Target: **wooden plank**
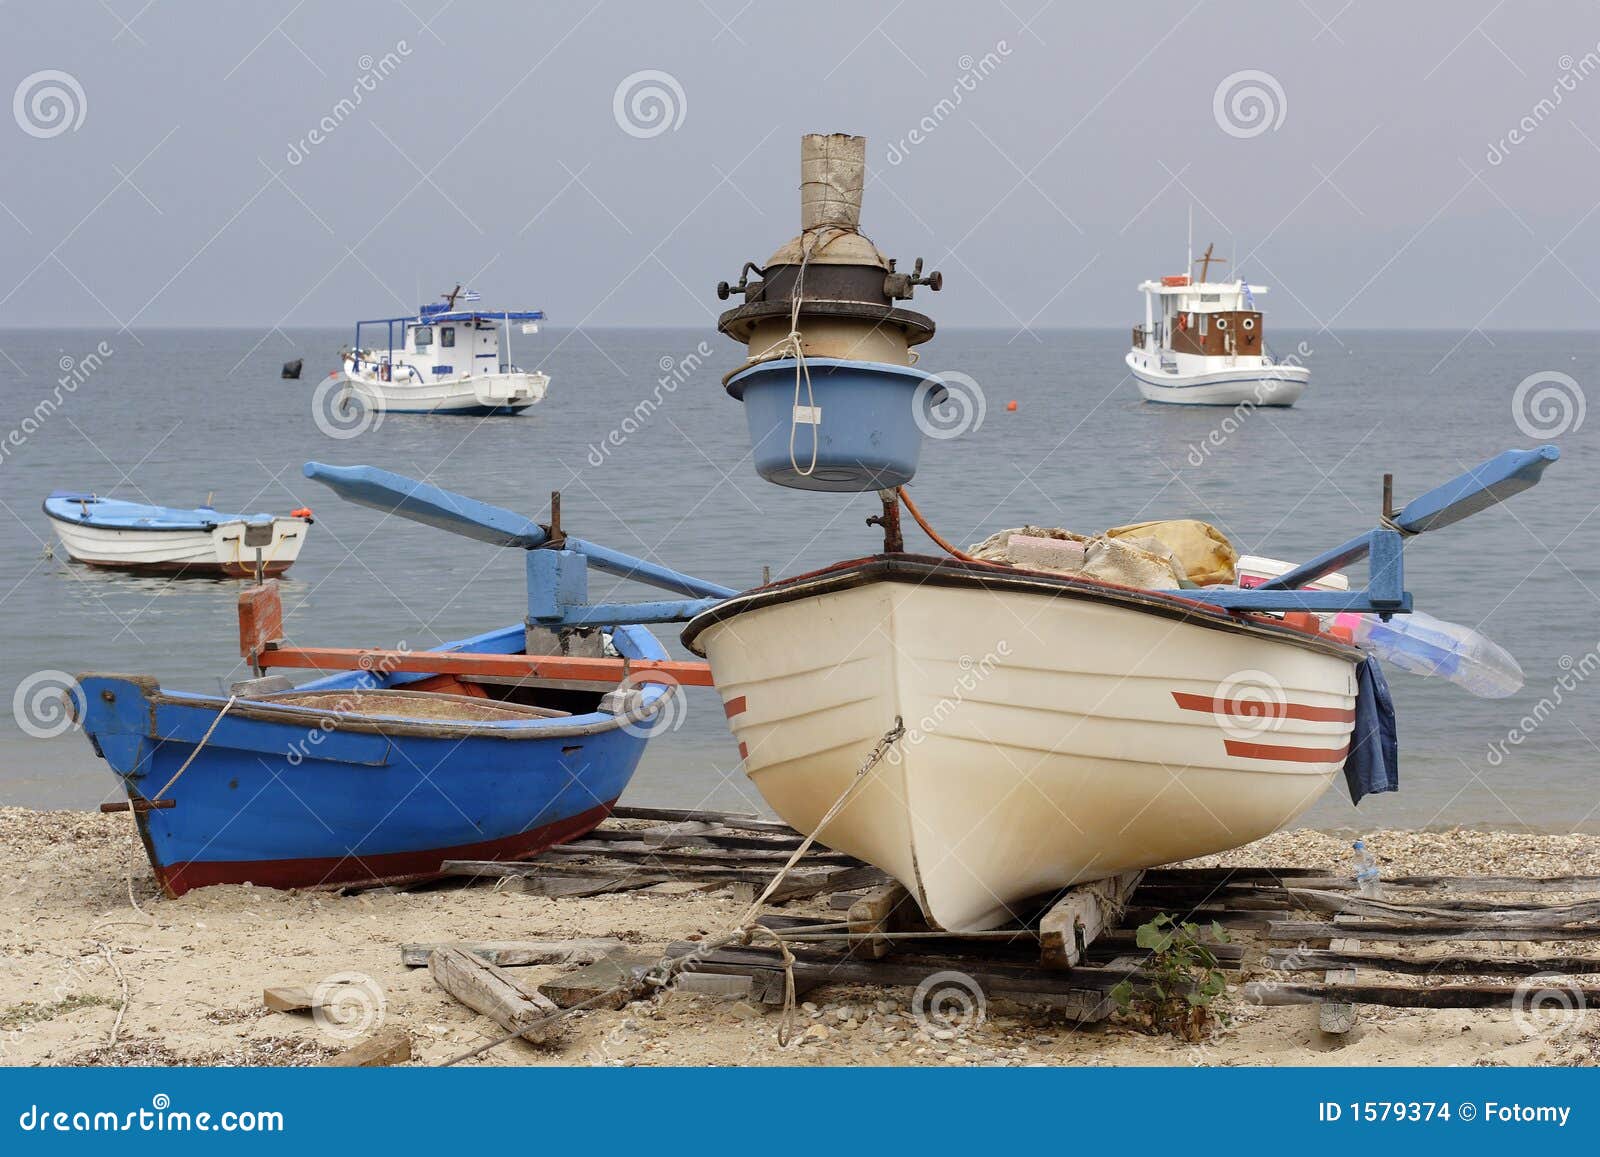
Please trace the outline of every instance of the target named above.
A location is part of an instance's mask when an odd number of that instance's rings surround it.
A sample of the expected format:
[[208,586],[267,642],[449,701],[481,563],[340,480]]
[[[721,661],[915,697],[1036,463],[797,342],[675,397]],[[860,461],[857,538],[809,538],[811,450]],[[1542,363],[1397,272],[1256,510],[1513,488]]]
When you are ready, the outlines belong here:
[[506,879],[504,889],[526,895],[548,898],[583,898],[599,895],[634,891],[674,881],[671,875],[632,870],[622,874],[599,876],[560,876],[526,875]]
[[674,822],[706,822],[737,830],[775,833],[798,836],[794,829],[782,821],[768,820],[753,813],[738,813],[697,809],[686,810],[630,806],[616,806],[611,813],[614,818]]
[[1270,949],[1261,960],[1261,968],[1285,972],[1318,971],[1346,967],[1409,975],[1533,976],[1548,973],[1579,975],[1600,973],[1600,957],[1562,956],[1532,956],[1503,957],[1464,955],[1418,957],[1370,950],[1350,951],[1299,947],[1291,949]]
[[714,687],[709,665],[703,662],[670,660],[626,660],[619,658],[589,658],[569,656],[491,654],[460,651],[403,651],[362,648],[301,647],[268,647],[258,653],[257,662],[262,668],[292,668],[331,671],[354,670],[465,675],[505,675],[611,685],[620,683],[625,675],[634,682],[651,682],[688,686]]
[[1309,910],[1333,914],[1422,923],[1439,921],[1456,922],[1467,920],[1485,926],[1541,926],[1558,927],[1579,923],[1595,924],[1600,918],[1600,899],[1550,905],[1477,908],[1468,914],[1458,907],[1445,908],[1423,904],[1410,904],[1315,889],[1288,888],[1288,896]]
[[397,1065],[411,1059],[413,1054],[410,1035],[401,1026],[389,1025],[354,1046],[322,1062],[320,1067],[371,1067]]
[[[649,860],[667,864],[681,863],[707,865],[726,864],[742,866],[769,864],[780,866],[793,855],[794,848],[752,849],[711,849],[700,851],[689,848],[669,848],[649,845],[641,841],[595,840],[580,839],[551,848],[544,856],[570,857],[580,855]],[[808,850],[801,864],[832,863],[857,867],[863,862],[845,854],[812,848]]]
[[[1128,973],[1091,970],[1081,974],[1045,973],[1030,965],[1013,971],[968,960],[956,962],[964,966],[961,970],[991,998],[1001,998],[1022,1003],[1040,1003],[1059,1008],[1086,1022],[1106,1018],[1112,1007],[1107,994]],[[861,984],[891,987],[916,987],[934,973],[950,970],[951,961],[895,956],[877,962],[846,957],[820,958],[797,952],[794,970],[797,988],[809,988],[827,984]],[[695,971],[739,975],[764,973],[775,979],[764,981],[758,975],[756,981],[757,991],[769,991],[782,984],[782,963],[779,955],[752,949],[722,949],[696,960]],[[669,945],[668,954],[685,954],[697,948],[691,941]]]
[[559,1022],[549,1019],[558,1011],[556,1005],[538,991],[523,985],[504,970],[458,948],[446,946],[432,952],[429,961],[430,974],[436,983],[457,1000],[490,1019],[508,1032],[520,1032],[523,1039],[535,1044],[544,1043],[559,1031]]
[[300,986],[280,986],[266,988],[263,993],[263,1006],[270,1010],[282,1012],[293,1012],[312,1011],[318,1006],[312,989]]
[[660,963],[660,957],[625,953],[616,953],[539,986],[540,993],[562,1009],[585,1003],[587,1007],[621,1009],[643,990],[643,976]]
[[1385,923],[1380,921],[1340,919],[1331,924],[1313,921],[1270,921],[1265,928],[1266,939],[1277,941],[1324,940],[1340,931],[1369,942],[1402,943],[1425,943],[1439,941],[1468,941],[1501,942],[1587,940],[1600,938],[1595,928],[1487,927],[1470,923],[1446,924]]
[[1039,924],[1041,965],[1046,968],[1067,969],[1075,967],[1081,962],[1085,949],[1104,931],[1118,922],[1126,908],[1128,900],[1144,875],[1143,871],[1131,871],[1103,880],[1080,885],[1068,890],[1042,917]]
[[[1357,1021],[1356,1005],[1343,1001],[1326,1001],[1318,1006],[1318,1024],[1322,1032],[1334,1035],[1346,1035],[1355,1028]],[[1329,985],[1354,984],[1357,979],[1356,967],[1342,967],[1328,970],[1323,980]],[[1360,950],[1360,941],[1352,938],[1335,938],[1330,943],[1330,950],[1337,952],[1351,952]]]
[[610,953],[624,949],[623,941],[612,938],[405,944],[401,948],[401,961],[407,967],[425,967],[436,948],[451,947],[467,952],[492,965],[506,967],[551,964],[588,964]]
[[[1527,997],[1525,986],[1488,984],[1431,986],[1345,983],[1299,984],[1254,982],[1241,986],[1237,993],[1245,1001],[1270,1006],[1337,1001],[1408,1008],[1456,1009],[1514,1007]],[[1592,1007],[1594,1001],[1600,1001],[1600,988],[1584,989],[1574,986],[1564,990],[1578,1007]]]
[[[1355,884],[1346,876],[1333,876],[1326,869],[1272,868],[1233,869],[1223,868],[1201,869],[1164,868],[1147,870],[1145,886],[1247,885],[1275,886],[1280,880],[1299,886],[1332,890],[1354,890]],[[1543,877],[1411,875],[1407,876],[1384,876],[1384,888],[1429,889],[1466,894],[1567,892],[1571,893],[1600,892],[1600,875],[1576,875]]]

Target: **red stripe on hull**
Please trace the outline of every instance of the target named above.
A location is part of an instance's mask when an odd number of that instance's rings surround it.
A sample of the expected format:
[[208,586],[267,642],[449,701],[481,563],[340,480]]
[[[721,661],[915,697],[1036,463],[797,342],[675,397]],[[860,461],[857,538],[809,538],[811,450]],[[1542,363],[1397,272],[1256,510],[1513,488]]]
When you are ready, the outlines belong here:
[[730,718],[736,715],[743,713],[747,708],[747,701],[745,696],[738,696],[734,698],[726,701],[724,705],[725,715]]
[[[226,577],[245,578],[254,577],[254,564],[183,563],[179,562],[151,563],[128,563],[74,557],[74,561],[99,568],[134,573],[187,575],[194,577]],[[266,563],[263,568],[265,576],[279,576],[292,566],[292,562]]]
[[531,858],[555,845],[581,837],[609,816],[614,800],[574,816],[508,837],[430,850],[355,856],[276,860],[222,861],[189,861],[168,866],[154,865],[157,878],[166,894],[174,898],[194,888],[223,884],[250,884],[278,889],[308,889],[355,885],[368,886],[412,883],[437,877],[442,860],[515,860]]
[[1173,696],[1178,706],[1184,710],[1201,711],[1233,718],[1248,719],[1280,719],[1287,718],[1323,722],[1354,722],[1355,710],[1291,703],[1275,703],[1221,699],[1209,696],[1173,691]]
[[1290,762],[1313,763],[1340,762],[1348,755],[1349,743],[1335,749],[1297,747],[1232,740],[1225,740],[1225,750],[1230,755],[1245,758]]

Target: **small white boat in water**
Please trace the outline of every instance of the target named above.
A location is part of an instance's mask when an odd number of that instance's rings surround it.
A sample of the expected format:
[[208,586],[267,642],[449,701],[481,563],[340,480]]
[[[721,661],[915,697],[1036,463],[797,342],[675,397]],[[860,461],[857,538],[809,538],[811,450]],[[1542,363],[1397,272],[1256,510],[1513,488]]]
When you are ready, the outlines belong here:
[[296,561],[313,520],[309,508],[286,515],[221,513],[209,506],[179,509],[105,498],[86,493],[55,490],[42,506],[70,558],[93,566],[143,572],[213,577],[246,577],[256,573],[258,551],[263,575],[280,575]]
[[[342,352],[343,368],[329,376],[343,380],[340,403],[354,403],[380,413],[416,413],[485,415],[517,413],[543,400],[551,380],[544,372],[524,370],[511,360],[513,322],[523,334],[537,333],[543,311],[484,310],[475,305],[479,296],[458,286],[439,303],[422,306],[416,316],[358,321],[354,346]],[[383,327],[382,343],[364,343],[363,336],[368,327]]]
[[1310,378],[1309,367],[1276,359],[1267,348],[1262,317],[1254,298],[1268,289],[1242,280],[1226,283],[1208,281],[1210,264],[1217,261],[1208,245],[1198,283],[1185,274],[1143,282],[1139,287],[1146,297],[1145,324],[1135,328],[1125,362],[1147,401],[1179,404],[1274,406],[1292,406],[1305,390]]

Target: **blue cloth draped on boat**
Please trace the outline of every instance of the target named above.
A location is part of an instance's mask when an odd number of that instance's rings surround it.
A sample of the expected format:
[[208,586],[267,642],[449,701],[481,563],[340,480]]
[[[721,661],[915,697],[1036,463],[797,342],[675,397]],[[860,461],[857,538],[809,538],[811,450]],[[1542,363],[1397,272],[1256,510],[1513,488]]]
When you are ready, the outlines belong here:
[[1357,668],[1356,712],[1350,750],[1344,766],[1346,780],[1353,804],[1358,804],[1365,795],[1397,791],[1399,786],[1397,725],[1391,694],[1377,658],[1369,656]]

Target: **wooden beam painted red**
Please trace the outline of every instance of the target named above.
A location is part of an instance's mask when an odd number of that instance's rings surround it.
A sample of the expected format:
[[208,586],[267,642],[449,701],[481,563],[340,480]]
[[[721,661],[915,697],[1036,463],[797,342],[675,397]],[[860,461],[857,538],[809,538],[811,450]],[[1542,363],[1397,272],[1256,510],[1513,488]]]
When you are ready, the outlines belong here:
[[462,675],[491,675],[612,684],[621,683],[625,672],[632,682],[647,682],[709,687],[714,685],[708,663],[694,661],[625,661],[619,658],[511,655],[463,652],[403,651],[371,649],[308,647],[268,647],[257,658],[263,668],[294,668],[324,670],[362,670],[383,673],[428,673]]

